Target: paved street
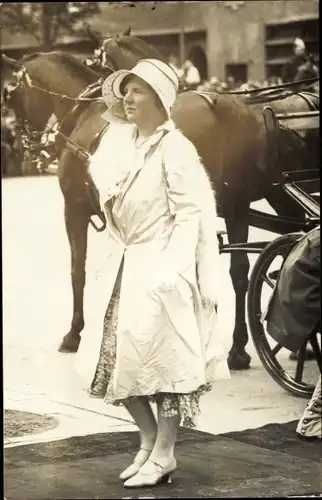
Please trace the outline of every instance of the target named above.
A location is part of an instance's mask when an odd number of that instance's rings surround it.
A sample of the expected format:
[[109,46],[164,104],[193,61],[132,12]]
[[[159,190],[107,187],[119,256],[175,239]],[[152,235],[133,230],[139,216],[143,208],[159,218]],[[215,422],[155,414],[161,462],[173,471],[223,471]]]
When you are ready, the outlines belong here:
[[[74,355],[57,353],[57,346],[62,337],[69,330],[72,310],[72,297],[70,283],[70,256],[63,218],[63,200],[56,177],[43,177],[6,179],[2,181],[3,280],[4,382],[4,408],[54,415],[59,418],[60,424],[56,429],[41,434],[8,440],[6,446],[12,446],[22,443],[52,440],[70,436],[109,431],[134,430],[131,419],[123,409],[105,405],[102,401],[89,399],[81,389],[77,376],[73,371]],[[258,427],[267,423],[287,422],[300,417],[306,404],[306,400],[294,397],[278,386],[262,367],[250,342],[249,351],[253,358],[251,369],[245,372],[233,372],[231,380],[217,383],[211,392],[203,397],[198,429],[215,434]],[[230,346],[233,326],[234,297],[229,275],[229,255],[222,255],[222,299],[219,314],[220,331],[227,353]],[[89,228],[89,270],[100,236]],[[273,239],[275,235],[253,229],[249,239]],[[286,350],[284,354],[287,363],[291,363]],[[310,377],[314,380],[315,376],[313,365]],[[258,207],[267,207],[263,202]],[[256,257],[250,259],[253,264]]]

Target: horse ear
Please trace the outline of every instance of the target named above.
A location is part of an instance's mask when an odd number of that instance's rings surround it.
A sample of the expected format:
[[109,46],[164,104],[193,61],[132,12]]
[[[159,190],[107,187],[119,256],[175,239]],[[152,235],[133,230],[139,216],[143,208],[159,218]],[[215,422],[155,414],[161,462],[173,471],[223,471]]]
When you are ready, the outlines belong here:
[[9,57],[4,54],[1,54],[1,59],[2,61],[5,65],[6,66],[12,70],[20,70],[21,68],[20,63],[14,59],[13,59]]
[[92,31],[88,23],[84,23],[85,28],[87,33],[95,48],[99,48],[101,45],[101,41],[99,37]]
[[130,26],[124,31],[122,36],[130,36],[131,34],[131,26]]

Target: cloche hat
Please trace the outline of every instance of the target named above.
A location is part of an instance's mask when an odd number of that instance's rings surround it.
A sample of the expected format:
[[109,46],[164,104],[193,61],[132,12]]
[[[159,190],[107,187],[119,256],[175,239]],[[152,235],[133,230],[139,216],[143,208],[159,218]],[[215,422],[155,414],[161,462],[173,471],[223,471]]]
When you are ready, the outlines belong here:
[[123,101],[122,84],[127,76],[132,75],[138,76],[152,88],[159,98],[166,112],[168,118],[170,118],[171,110],[176,99],[179,86],[179,81],[175,72],[168,64],[156,59],[142,59],[136,64],[132,70],[118,70],[107,77],[102,86],[102,96],[108,109],[101,117],[110,121],[111,117],[115,117],[126,121],[123,105]]

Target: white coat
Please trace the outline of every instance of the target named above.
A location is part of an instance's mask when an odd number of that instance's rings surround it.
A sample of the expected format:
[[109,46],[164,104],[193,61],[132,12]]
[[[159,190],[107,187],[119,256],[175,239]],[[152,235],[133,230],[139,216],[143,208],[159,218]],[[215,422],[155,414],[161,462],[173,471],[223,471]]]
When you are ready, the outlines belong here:
[[[116,360],[112,391],[114,400],[140,395],[150,395],[159,392],[189,393],[208,382],[229,378],[226,356],[218,340],[216,329],[216,305],[220,283],[218,279],[219,253],[216,232],[216,206],[210,182],[192,143],[170,121],[158,128],[152,138],[140,147],[136,147],[134,137],[135,125],[119,125],[106,132],[93,160],[91,171],[107,216],[107,229],[101,240],[101,258],[92,256],[97,270],[95,277],[87,281],[85,292],[85,327],[76,360],[76,370],[84,377],[85,385],[89,388],[95,374],[103,333],[103,320],[122,259],[124,258],[117,333]],[[123,166],[132,159],[130,173]],[[108,202],[114,195],[113,211]],[[119,152],[112,156],[113,147]]]

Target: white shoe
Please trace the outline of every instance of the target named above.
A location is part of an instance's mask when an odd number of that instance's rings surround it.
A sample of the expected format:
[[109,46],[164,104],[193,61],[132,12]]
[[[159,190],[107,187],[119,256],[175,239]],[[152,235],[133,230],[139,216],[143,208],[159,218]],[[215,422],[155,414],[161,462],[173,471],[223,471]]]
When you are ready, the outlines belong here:
[[152,450],[150,449],[140,448],[140,449],[135,458],[132,464],[128,467],[120,474],[119,478],[122,480],[126,480],[132,477],[137,474],[140,469],[148,459],[150,455]]
[[162,483],[169,484],[172,482],[172,475],[176,468],[177,467],[176,460],[173,458],[169,464],[165,466],[153,461],[147,460],[145,464],[139,469],[138,473],[126,481],[123,485],[127,488],[137,488],[147,486],[155,486]]

